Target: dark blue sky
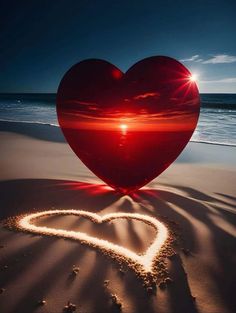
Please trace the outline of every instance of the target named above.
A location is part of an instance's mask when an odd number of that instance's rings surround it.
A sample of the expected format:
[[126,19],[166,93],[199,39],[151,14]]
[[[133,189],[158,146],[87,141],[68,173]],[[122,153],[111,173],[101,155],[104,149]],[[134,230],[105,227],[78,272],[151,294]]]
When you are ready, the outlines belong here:
[[200,92],[236,92],[236,1],[231,0],[217,1],[202,0],[190,1],[181,0],[169,1],[103,1],[55,0],[11,1],[0,1],[0,92],[56,92],[59,82],[66,71],[74,64],[83,59],[90,58],[103,58],[113,63],[125,71],[134,63],[143,58],[153,55],[167,55],[182,61],[192,72],[198,75]]

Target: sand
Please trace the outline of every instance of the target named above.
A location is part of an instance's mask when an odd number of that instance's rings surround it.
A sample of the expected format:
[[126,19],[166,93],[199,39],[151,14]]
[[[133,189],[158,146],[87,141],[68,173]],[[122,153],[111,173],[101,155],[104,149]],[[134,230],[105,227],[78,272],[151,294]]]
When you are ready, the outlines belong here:
[[[76,312],[103,312],[168,313],[233,313],[236,306],[235,291],[235,269],[236,253],[235,249],[236,167],[236,148],[224,146],[195,143],[189,143],[185,150],[175,163],[155,180],[130,197],[120,195],[105,185],[86,168],[74,154],[65,142],[58,128],[50,126],[0,122],[0,216],[2,221],[0,231],[0,312],[6,313],[63,312],[64,306],[69,312],[76,308]],[[163,288],[157,287],[156,292],[148,292],[132,269],[103,254],[99,249],[93,248],[68,239],[31,234],[4,228],[3,219],[17,215],[52,209],[65,210],[84,210],[101,215],[121,212],[151,216],[167,224],[173,221],[179,235],[178,244],[174,246],[177,255],[165,260],[171,282]],[[154,228],[140,221],[130,219],[114,220],[109,223],[96,224],[83,217],[69,216],[45,216],[36,221],[36,225],[83,232],[123,247],[135,253],[144,253],[155,238]]]

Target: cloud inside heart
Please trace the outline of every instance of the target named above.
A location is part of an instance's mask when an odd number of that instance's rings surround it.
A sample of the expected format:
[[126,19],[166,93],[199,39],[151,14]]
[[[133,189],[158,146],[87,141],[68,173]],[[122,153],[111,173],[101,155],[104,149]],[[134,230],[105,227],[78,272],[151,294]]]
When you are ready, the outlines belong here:
[[[165,224],[153,217],[144,214],[119,212],[106,214],[102,216],[91,212],[80,210],[48,210],[45,211],[34,213],[19,217],[15,221],[15,227],[20,230],[41,235],[54,236],[74,240],[94,248],[115,259],[119,262],[125,263],[137,273],[140,277],[147,275],[152,276],[156,275],[155,269],[156,269],[155,265],[158,257],[159,257],[161,252],[167,243],[170,236],[169,231]],[[131,250],[122,246],[103,239],[88,235],[87,233],[56,228],[52,228],[45,226],[39,226],[35,224],[35,221],[43,217],[52,216],[59,216],[61,215],[71,215],[78,216],[90,219],[94,223],[106,223],[118,219],[130,219],[140,221],[154,228],[156,235],[153,241],[143,254],[138,254]]]

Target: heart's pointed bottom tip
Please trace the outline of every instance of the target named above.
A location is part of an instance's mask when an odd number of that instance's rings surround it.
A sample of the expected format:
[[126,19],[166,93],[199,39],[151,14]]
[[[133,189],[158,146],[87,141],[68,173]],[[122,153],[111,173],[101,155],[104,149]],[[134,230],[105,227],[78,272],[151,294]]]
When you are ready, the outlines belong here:
[[125,195],[131,195],[139,189],[138,187],[130,188],[114,187],[112,187],[114,190],[120,194]]

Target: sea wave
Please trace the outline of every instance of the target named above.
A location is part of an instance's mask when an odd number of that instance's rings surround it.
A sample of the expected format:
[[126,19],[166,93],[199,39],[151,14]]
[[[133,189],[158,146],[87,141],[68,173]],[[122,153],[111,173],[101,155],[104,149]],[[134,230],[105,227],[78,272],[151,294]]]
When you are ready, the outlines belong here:
[[211,141],[205,140],[201,140],[191,139],[190,142],[198,143],[209,144],[214,145],[229,146],[236,147],[236,144],[232,143],[224,142]]
[[201,108],[210,108],[226,110],[234,110],[235,112],[236,108],[236,103],[219,103],[215,102],[215,103],[213,102],[201,101]]
[[18,120],[4,119],[0,119],[0,122],[4,122],[17,123],[21,123],[32,124],[32,125],[36,124],[48,126],[59,127],[59,125],[57,124],[51,123],[47,123],[39,121],[26,121]]

